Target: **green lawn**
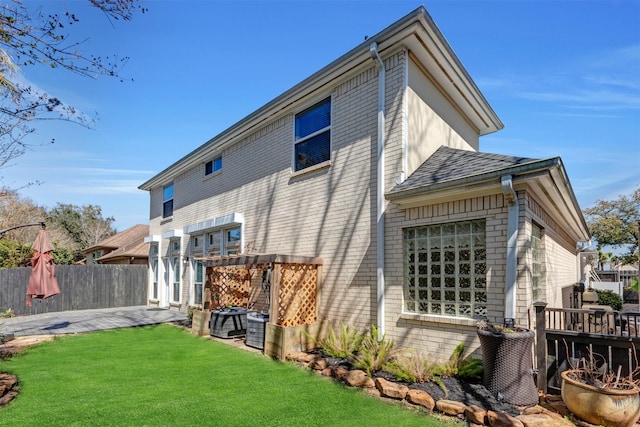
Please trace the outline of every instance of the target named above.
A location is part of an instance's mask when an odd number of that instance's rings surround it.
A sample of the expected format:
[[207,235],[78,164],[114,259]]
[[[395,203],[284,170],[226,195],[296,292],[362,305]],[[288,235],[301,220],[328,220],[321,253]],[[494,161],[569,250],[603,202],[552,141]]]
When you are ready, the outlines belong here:
[[423,413],[382,402],[358,390],[342,386],[288,363],[273,361],[269,358],[191,335],[188,331],[168,325],[123,329],[60,338],[34,347],[0,364],[0,371],[14,373],[19,377],[21,393],[11,404],[0,410],[0,425],[23,426],[179,426],[423,426],[440,426],[444,422]]

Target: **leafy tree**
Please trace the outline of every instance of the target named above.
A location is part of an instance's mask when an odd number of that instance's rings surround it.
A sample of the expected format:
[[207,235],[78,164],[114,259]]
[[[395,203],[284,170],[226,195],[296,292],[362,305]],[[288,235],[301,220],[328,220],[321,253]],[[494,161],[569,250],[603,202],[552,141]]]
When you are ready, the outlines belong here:
[[[40,120],[58,119],[70,121],[88,127],[93,126],[93,121],[56,97],[28,84],[21,83],[19,72],[21,68],[38,65],[61,69],[83,76],[95,77],[100,75],[120,78],[118,66],[128,59],[116,56],[104,57],[84,53],[79,49],[85,40],[75,41],[69,36],[69,31],[79,20],[78,15],[68,10],[63,13],[46,13],[41,9],[32,12],[19,0],[14,0],[0,3],[0,168],[24,153],[27,145],[23,138],[35,131],[34,122]],[[105,14],[108,19],[130,20],[135,11],[146,12],[146,8],[142,7],[141,0],[88,0],[90,4]]]
[[598,200],[594,206],[583,210],[586,219],[592,236],[596,239],[598,250],[605,246],[610,246],[624,249],[625,251],[620,257],[623,264],[636,264],[638,259],[637,249],[638,245],[638,221],[640,217],[640,186],[630,195],[623,195],[614,200]]
[[33,253],[31,247],[9,239],[0,239],[0,268],[6,268],[25,267],[29,265]]
[[48,211],[47,222],[67,232],[75,244],[74,249],[79,252],[81,250],[94,245],[112,235],[116,232],[112,225],[115,220],[113,217],[103,218],[102,214],[101,207],[92,205],[78,206],[71,204],[58,203],[55,207]]

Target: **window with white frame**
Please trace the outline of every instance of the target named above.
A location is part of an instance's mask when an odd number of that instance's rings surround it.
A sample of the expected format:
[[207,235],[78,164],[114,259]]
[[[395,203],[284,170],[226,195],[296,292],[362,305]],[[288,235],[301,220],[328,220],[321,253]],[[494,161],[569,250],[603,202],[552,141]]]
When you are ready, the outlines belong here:
[[204,167],[204,173],[205,177],[211,175],[216,172],[222,169],[222,157],[220,156],[212,160],[205,162]]
[[150,250],[151,248],[151,260],[150,265],[151,263],[152,281],[153,279],[152,288],[152,298],[156,300],[159,298],[158,291],[158,281],[159,273],[158,268],[159,264],[158,255],[158,244],[152,244]]
[[205,266],[202,261],[195,261],[194,264],[194,299],[193,303],[197,305],[202,304],[203,300],[204,275]]
[[206,251],[207,255],[214,256],[222,254],[221,249],[222,246],[221,241],[221,235],[219,231],[207,233],[207,246]]
[[532,222],[531,250],[532,260],[532,265],[531,269],[532,273],[532,293],[533,301],[545,301],[544,276],[544,255],[543,232],[542,228]]
[[172,302],[180,302],[181,267],[181,257],[180,250],[181,252],[180,242],[177,238],[171,241],[171,252],[172,274]]
[[486,232],[485,219],[433,225],[404,229],[404,304],[406,312],[481,319],[487,318],[487,290],[486,273],[487,269]]
[[241,244],[242,240],[242,232],[241,227],[236,227],[218,230],[207,233],[207,241],[206,254],[210,256],[238,254],[242,252]]
[[331,98],[329,97],[299,113],[295,117],[294,158],[294,171],[299,171],[304,169],[330,160],[331,148],[330,140],[331,128]]
[[239,227],[233,229],[225,230],[225,254],[239,254],[241,251],[240,244],[241,246],[241,228]]
[[174,202],[174,189],[173,183],[163,187],[163,218],[169,217],[173,215]]

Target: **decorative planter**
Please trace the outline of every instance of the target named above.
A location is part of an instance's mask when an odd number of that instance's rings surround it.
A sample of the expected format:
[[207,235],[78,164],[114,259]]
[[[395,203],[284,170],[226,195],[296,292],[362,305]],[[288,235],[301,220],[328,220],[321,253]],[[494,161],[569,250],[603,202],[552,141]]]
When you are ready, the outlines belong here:
[[569,377],[570,370],[561,373],[562,380],[561,391],[562,398],[568,409],[579,418],[592,424],[610,427],[633,427],[640,417],[640,390],[637,386],[627,390],[613,389],[601,389],[575,380]]
[[534,331],[526,330],[521,332],[505,333],[497,333],[479,328],[477,332],[481,343],[483,366],[483,385],[494,395],[509,403],[516,405],[533,405],[538,403],[539,398],[532,371],[532,349],[534,338]]

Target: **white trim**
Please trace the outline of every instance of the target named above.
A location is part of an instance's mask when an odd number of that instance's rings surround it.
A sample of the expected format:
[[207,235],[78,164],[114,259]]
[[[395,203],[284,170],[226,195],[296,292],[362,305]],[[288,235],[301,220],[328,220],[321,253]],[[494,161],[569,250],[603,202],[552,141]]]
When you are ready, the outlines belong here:
[[168,230],[163,232],[162,237],[164,239],[169,239],[178,238],[183,236],[183,230],[177,229],[171,229],[173,230]]
[[193,224],[185,226],[181,232],[185,234],[196,234],[200,232],[205,232],[214,231],[217,229],[228,228],[231,226],[242,226],[244,223],[244,215],[241,213],[231,213],[226,215],[210,219]]
[[150,235],[144,237],[144,243],[151,243],[160,242],[161,240],[161,236],[159,235]]

